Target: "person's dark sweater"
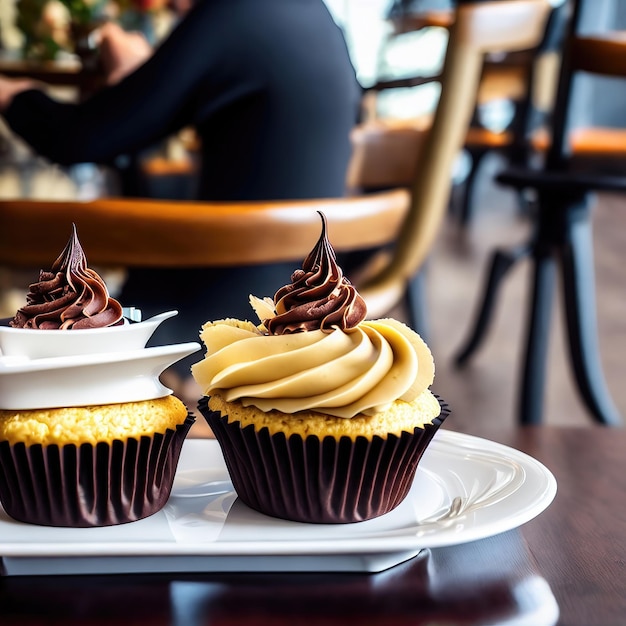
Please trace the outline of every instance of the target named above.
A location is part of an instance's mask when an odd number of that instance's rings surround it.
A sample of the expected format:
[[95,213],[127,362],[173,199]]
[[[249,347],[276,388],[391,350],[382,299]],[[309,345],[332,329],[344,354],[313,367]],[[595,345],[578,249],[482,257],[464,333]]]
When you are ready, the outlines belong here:
[[321,0],[200,0],[145,64],[118,85],[104,89],[82,104],[60,103],[33,89],[16,96],[4,116],[10,127],[40,154],[61,165],[83,162],[112,163],[119,155],[136,153],[188,125],[195,127],[202,141],[202,165],[198,198],[210,200],[231,200],[300,198],[341,195],[344,191],[345,172],[350,153],[349,133],[357,118],[361,94],[342,34]]

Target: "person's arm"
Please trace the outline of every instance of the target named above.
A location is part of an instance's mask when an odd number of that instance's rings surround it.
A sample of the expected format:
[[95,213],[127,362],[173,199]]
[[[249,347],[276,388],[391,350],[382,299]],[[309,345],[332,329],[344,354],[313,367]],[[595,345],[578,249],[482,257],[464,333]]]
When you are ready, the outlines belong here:
[[140,32],[127,32],[114,22],[108,22],[98,29],[97,34],[101,64],[105,75],[107,84],[111,85],[117,83],[123,78],[134,71],[149,59],[153,52],[152,46]]
[[12,102],[15,96],[24,91],[38,88],[38,84],[34,80],[23,78],[10,78],[0,75],[0,113],[5,111]]
[[216,12],[230,10],[228,4],[207,2],[196,6],[146,62],[119,83],[103,89],[81,104],[59,102],[38,91],[24,91],[14,96],[4,115],[9,126],[37,152],[51,160],[64,165],[82,162],[110,163],[119,155],[134,153],[196,121],[195,116],[201,99],[205,109],[228,85],[217,84],[211,77],[220,73],[230,53],[229,33],[222,28],[223,17]]

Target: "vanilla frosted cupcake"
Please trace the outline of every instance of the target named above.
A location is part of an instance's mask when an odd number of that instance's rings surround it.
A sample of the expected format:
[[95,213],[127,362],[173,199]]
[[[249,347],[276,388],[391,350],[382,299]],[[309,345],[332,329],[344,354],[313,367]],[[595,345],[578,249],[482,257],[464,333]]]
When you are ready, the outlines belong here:
[[[81,527],[114,525],[138,520],[159,511],[169,498],[182,444],[194,420],[180,400],[170,395],[131,402],[101,404],[40,407],[42,402],[35,387],[31,394],[24,394],[24,405],[17,409],[0,399],[0,502],[8,515],[19,521],[52,526]],[[82,333],[92,329],[123,325],[121,304],[109,296],[104,280],[88,266],[74,228],[67,246],[49,271],[41,271],[38,281],[30,286],[25,306],[20,309],[9,324],[19,332]],[[59,361],[53,358],[37,359],[42,376],[46,376],[46,363]]]
[[405,498],[412,483],[419,460],[449,410],[429,391],[435,375],[432,354],[418,334],[394,319],[366,321],[366,303],[343,275],[326,235],[326,224],[322,215],[322,234],[315,248],[292,277],[292,282],[278,291],[273,300],[251,297],[251,303],[262,323],[258,325],[234,319],[205,323],[200,336],[207,348],[206,358],[192,367],[192,373],[205,395],[198,405],[220,443],[236,493],[247,505],[269,515],[304,522],[337,523],[364,521],[392,510]]

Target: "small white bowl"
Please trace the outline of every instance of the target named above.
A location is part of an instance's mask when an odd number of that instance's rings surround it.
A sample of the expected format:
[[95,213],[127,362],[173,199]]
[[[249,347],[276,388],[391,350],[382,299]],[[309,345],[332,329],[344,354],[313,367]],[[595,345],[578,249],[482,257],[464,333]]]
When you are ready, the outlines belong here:
[[96,329],[68,330],[51,330],[12,328],[7,325],[0,325],[0,354],[6,357],[25,357],[29,359],[36,359],[88,354],[94,354],[131,351],[144,348],[148,340],[163,321],[178,314],[175,310],[160,314],[141,322],[130,322],[126,320],[123,325]]
[[30,359],[15,357],[0,357],[0,409],[15,410],[95,405],[139,401],[162,397],[171,394],[172,390],[164,386],[159,379],[160,374],[170,365],[201,349],[200,343],[190,343],[144,348],[128,351],[65,356],[52,358]]

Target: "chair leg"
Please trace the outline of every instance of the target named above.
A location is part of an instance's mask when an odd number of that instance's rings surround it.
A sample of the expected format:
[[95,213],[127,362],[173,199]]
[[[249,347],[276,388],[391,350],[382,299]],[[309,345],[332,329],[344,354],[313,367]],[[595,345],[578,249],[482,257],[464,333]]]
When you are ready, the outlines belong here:
[[539,245],[533,250],[534,274],[532,286],[531,301],[528,313],[526,345],[518,403],[518,420],[520,424],[540,424],[542,418],[550,322],[554,293],[556,274],[556,261],[551,246]]
[[492,256],[490,268],[481,299],[481,305],[475,320],[471,334],[455,358],[455,364],[459,367],[463,366],[480,346],[484,339],[491,321],[498,291],[500,284],[512,267],[520,260],[529,254],[529,245],[524,245],[507,250],[496,250]]
[[408,312],[408,320],[411,327],[428,343],[429,327],[426,287],[426,279],[425,277],[426,267],[423,267],[415,276],[410,279],[407,285],[406,301]]
[[593,272],[593,247],[588,202],[585,200],[568,212],[565,221],[565,238],[562,251],[563,292],[565,313],[573,373],[583,400],[591,415],[598,423],[611,426],[622,426],[623,422],[607,388],[602,369],[597,339],[597,327],[595,307],[595,284]]
[[461,226],[466,227],[471,220],[472,216],[474,189],[475,182],[484,156],[487,151],[481,151],[471,152],[470,150],[471,165],[470,169],[463,184],[462,191],[463,189],[461,204],[458,218]]
[[516,191],[516,198],[517,212],[518,216],[523,217],[529,217],[531,212],[534,205],[533,200],[529,196],[530,191],[525,189],[521,189]]

